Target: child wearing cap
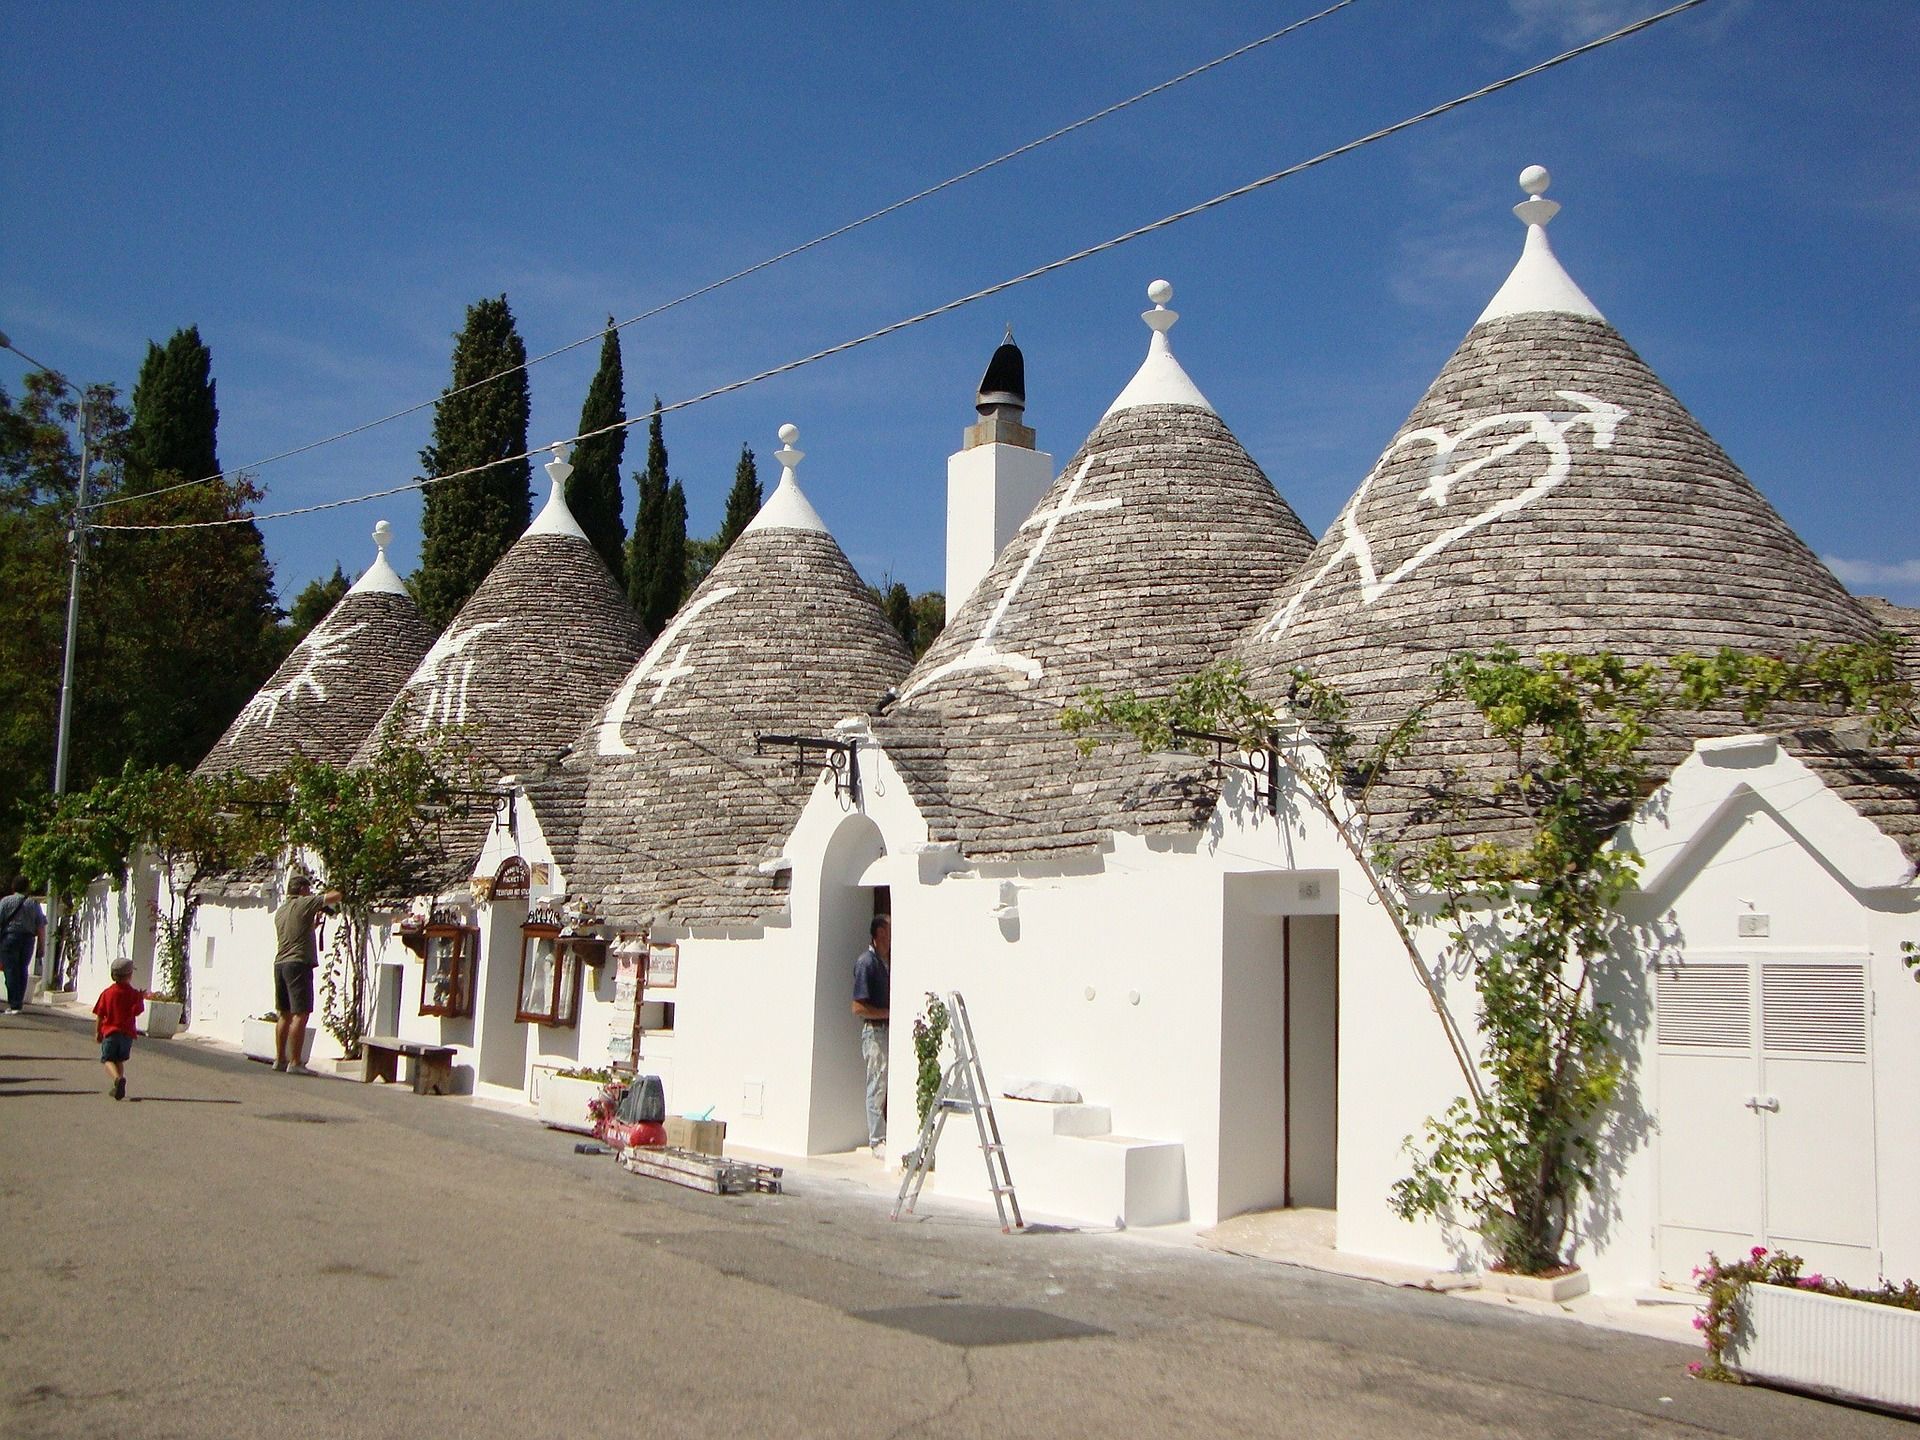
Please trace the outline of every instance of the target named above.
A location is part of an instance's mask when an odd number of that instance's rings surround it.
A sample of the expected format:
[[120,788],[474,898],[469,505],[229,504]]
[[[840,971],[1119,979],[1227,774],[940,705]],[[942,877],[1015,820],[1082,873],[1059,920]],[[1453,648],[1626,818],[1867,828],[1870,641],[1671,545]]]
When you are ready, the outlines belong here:
[[110,968],[112,983],[101,992],[92,1010],[96,1017],[96,1037],[101,1047],[101,1060],[112,1081],[110,1093],[115,1100],[124,1099],[126,1092],[125,1064],[130,1055],[138,1017],[145,1008],[144,996],[129,983],[134,966],[130,959],[119,959]]

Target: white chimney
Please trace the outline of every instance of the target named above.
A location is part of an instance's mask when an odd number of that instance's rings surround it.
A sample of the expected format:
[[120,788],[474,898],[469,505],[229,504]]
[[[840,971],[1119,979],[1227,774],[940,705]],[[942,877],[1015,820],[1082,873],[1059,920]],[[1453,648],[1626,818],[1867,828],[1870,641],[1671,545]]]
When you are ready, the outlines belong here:
[[980,420],[966,430],[962,449],[949,458],[946,579],[945,600],[948,619],[957,613],[1053,482],[1053,456],[1035,449],[1035,432],[1022,422],[1025,403],[1024,362],[1009,325],[1003,344],[996,350],[981,381],[976,402]]

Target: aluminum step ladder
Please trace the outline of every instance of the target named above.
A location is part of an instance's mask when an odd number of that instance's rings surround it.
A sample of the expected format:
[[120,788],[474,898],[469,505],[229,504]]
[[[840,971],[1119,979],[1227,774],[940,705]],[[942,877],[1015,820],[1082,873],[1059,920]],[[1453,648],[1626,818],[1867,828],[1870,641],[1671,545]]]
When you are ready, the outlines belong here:
[[931,1165],[948,1115],[957,1113],[973,1115],[1002,1234],[1024,1226],[997,1121],[963,997],[956,990],[945,996],[955,1056],[944,1075],[907,1165],[891,1218],[912,1213]]

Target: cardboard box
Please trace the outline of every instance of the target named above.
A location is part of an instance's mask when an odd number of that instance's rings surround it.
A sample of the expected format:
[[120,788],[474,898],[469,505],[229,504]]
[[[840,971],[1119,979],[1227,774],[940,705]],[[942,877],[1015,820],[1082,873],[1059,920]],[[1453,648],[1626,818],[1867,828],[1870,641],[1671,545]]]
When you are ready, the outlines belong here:
[[680,1116],[670,1116],[665,1120],[667,1146],[719,1157],[724,1153],[726,1122],[714,1120],[695,1120]]

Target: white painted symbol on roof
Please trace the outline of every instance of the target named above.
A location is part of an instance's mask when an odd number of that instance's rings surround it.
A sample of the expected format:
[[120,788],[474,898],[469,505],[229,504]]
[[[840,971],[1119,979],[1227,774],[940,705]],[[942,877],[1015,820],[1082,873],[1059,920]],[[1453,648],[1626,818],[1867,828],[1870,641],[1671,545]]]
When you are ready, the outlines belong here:
[[949,674],[973,669],[1008,669],[1036,680],[1044,670],[1040,662],[1024,655],[999,650],[993,642],[1002,621],[1062,521],[1075,515],[1121,508],[1123,501],[1119,496],[1075,503],[1095,457],[1087,456],[1056,508],[1029,516],[1020,527],[1022,531],[1038,528],[1040,532],[1022,565],[1007,586],[984,626],[965,652],[928,673],[901,695],[902,702]]
[[684,607],[629,674],[608,705],[597,728],[597,751],[604,756],[634,753],[633,747],[625,741],[622,732],[642,684],[651,679],[658,681],[648,705],[659,705],[674,680],[697,673],[686,661],[693,642],[685,642],[664,669],[658,667],[689,624],[709,608],[739,592],[739,587],[721,586]]
[[510,623],[503,619],[475,623],[456,634],[444,634],[436,642],[416,672],[414,686],[421,691],[419,729],[423,732],[435,724],[453,725],[464,724],[467,717],[470,682],[479,657],[466,654],[471,645],[483,635]]
[[328,698],[322,675],[323,670],[349,666],[352,657],[340,652],[346,640],[366,627],[365,621],[330,631],[324,624],[305,638],[306,659],[302,670],[283,686],[260,689],[234,722],[232,738],[236,739],[251,725],[257,722],[269,730],[274,726],[281,706],[296,699],[303,689],[323,704]]
[[[1285,631],[1313,589],[1344,560],[1355,566],[1362,603],[1371,605],[1403,578],[1459,540],[1501,517],[1529,506],[1563,482],[1571,471],[1572,452],[1567,438],[1578,425],[1590,429],[1594,450],[1610,449],[1620,422],[1632,412],[1621,407],[1572,390],[1555,392],[1580,408],[1572,413],[1516,412],[1485,417],[1453,435],[1439,427],[1423,427],[1399,436],[1377,462],[1338,520],[1343,542],[1262,627],[1259,637],[1272,639]],[[1359,513],[1378,476],[1399,451],[1414,444],[1429,444],[1434,451],[1430,475],[1420,497],[1437,509],[1447,505],[1454,486],[1487,466],[1536,444],[1546,453],[1546,467],[1521,490],[1506,494],[1459,524],[1441,530],[1381,577]],[[1473,460],[1451,467],[1451,459],[1460,446],[1474,438],[1513,426],[1522,430]]]

